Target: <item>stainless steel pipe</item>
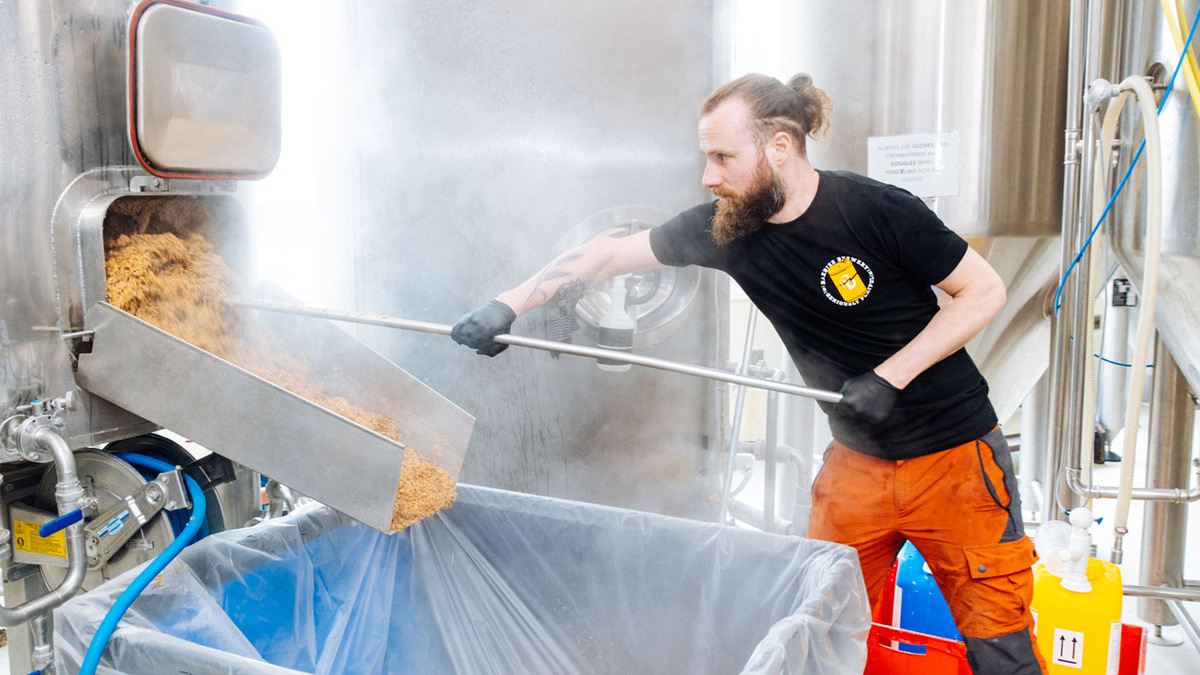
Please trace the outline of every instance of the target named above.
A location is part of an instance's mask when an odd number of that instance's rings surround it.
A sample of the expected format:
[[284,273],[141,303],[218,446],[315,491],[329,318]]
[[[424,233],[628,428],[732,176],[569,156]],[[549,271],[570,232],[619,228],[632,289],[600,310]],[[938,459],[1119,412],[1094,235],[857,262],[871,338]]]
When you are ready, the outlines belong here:
[[[726,446],[725,462],[722,478],[719,509],[717,523],[727,523],[733,494],[733,476],[737,451],[740,446],[742,422],[745,407],[746,387],[739,387],[736,392],[734,411]],[[742,357],[737,367],[739,376],[748,375],[751,367],[750,361],[759,313],[756,307],[751,306],[748,313],[746,333],[744,340]]]
[[[1189,488],[1132,488],[1132,499],[1141,501],[1164,502],[1175,504],[1184,504],[1200,500],[1200,467],[1196,469],[1197,484]],[[1073,492],[1085,499],[1094,498],[1111,498],[1115,499],[1118,495],[1118,487],[1112,486],[1102,486],[1086,484],[1082,481],[1081,474],[1082,470],[1078,468],[1067,468],[1066,475],[1068,485]]]
[[1200,589],[1178,588],[1163,586],[1123,585],[1123,595],[1134,597],[1181,601],[1200,602]]
[[[1161,336],[1157,336],[1154,349],[1154,367],[1148,432],[1150,441],[1146,453],[1147,485],[1157,487],[1187,484],[1192,447],[1195,407],[1189,394],[1187,382]],[[1169,503],[1148,503],[1144,511],[1139,581],[1142,585],[1179,587],[1183,584],[1188,508],[1179,502]],[[1139,619],[1154,625],[1173,625],[1176,621],[1163,603],[1155,600],[1144,600],[1139,603]]]
[[[1155,376],[1152,393],[1149,457],[1150,479],[1160,484],[1185,481],[1191,449],[1193,405],[1187,391],[1187,383],[1160,336],[1155,344]],[[1144,561],[1162,562],[1156,549],[1165,541],[1171,549],[1170,557],[1179,559],[1173,566],[1179,567],[1178,576],[1182,575],[1182,551],[1179,547],[1186,527],[1186,509],[1160,513],[1153,507],[1147,510],[1145,517],[1147,529],[1143,544]],[[1177,505],[1200,501],[1200,460],[1191,460],[1195,471],[1195,484],[1187,488],[1132,488],[1132,499]],[[1072,492],[1084,498],[1117,498],[1120,488],[1088,484],[1082,477],[1082,468],[1069,463],[1065,471],[1066,482]],[[1126,429],[1125,433],[1136,433],[1136,429]]]
[[[1048,455],[1043,466],[1042,480],[1046,495],[1040,514],[1045,521],[1060,517],[1059,505],[1069,508],[1081,502],[1066,487],[1060,471],[1070,454],[1079,448],[1071,445],[1069,427],[1072,423],[1068,410],[1072,390],[1067,383],[1073,378],[1068,369],[1073,357],[1071,346],[1073,304],[1064,301],[1061,312],[1054,310],[1046,402],[1049,407],[1047,436],[1044,443]],[[1083,92],[1090,51],[1088,9],[1088,0],[1071,0],[1069,29],[1063,195],[1060,273],[1065,274],[1077,249],[1081,149],[1083,122]],[[1073,284],[1078,278],[1078,274],[1065,281],[1062,294],[1064,300],[1074,299]]]
[[[87,559],[84,532],[84,523],[80,521],[68,526],[65,531],[68,567],[67,574],[59,586],[45,594],[12,608],[0,607],[0,625],[13,626],[49,612],[71,598],[82,585],[87,569]],[[61,516],[82,506],[85,495],[78,478],[73,452],[67,443],[53,426],[47,422],[41,423],[39,418],[34,418],[25,423],[21,434],[35,449],[52,455],[57,472],[56,499]]]
[[1178,621],[1195,649],[1200,652],[1200,629],[1190,615],[1178,600],[1166,600],[1165,602]]
[[767,397],[766,432],[763,452],[764,464],[764,523],[767,527],[766,532],[775,532],[774,525],[776,515],[776,498],[778,439],[779,395],[775,392],[768,392]]
[[[557,342],[507,334],[496,336],[496,341],[504,344],[592,358],[603,359],[772,391],[833,403],[840,402],[843,396],[839,393],[730,373],[716,369],[658,359],[598,348]],[[240,308],[284,313],[345,322],[379,326],[448,336],[453,328],[449,325],[369,315],[247,298],[225,298],[225,304]]]

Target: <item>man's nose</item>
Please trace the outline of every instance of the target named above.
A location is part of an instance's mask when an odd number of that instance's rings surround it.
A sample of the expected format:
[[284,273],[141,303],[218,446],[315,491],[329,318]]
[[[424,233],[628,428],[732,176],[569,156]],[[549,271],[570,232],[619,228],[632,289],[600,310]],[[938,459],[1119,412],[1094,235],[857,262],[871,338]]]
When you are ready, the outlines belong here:
[[702,185],[706,188],[711,189],[720,185],[723,181],[720,170],[710,161],[706,164],[702,180]]

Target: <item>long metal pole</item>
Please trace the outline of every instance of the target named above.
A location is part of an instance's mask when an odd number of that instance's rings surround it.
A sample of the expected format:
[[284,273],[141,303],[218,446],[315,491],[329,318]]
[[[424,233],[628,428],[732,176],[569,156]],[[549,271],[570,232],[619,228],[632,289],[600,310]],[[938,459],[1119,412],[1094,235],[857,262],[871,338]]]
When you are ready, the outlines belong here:
[[[495,341],[510,345],[599,359],[603,359],[788,394],[834,403],[840,402],[843,397],[840,393],[771,381],[766,379],[740,375],[715,369],[598,348],[513,335],[505,334],[495,337]],[[376,316],[247,298],[225,298],[224,303],[234,307],[283,313],[353,323],[379,326],[449,336],[453,326],[412,320],[398,319],[385,316]]]
[[1187,611],[1178,600],[1166,600],[1165,602],[1178,621],[1194,648],[1200,652],[1200,629]]
[[[1081,467],[1084,439],[1091,436],[1092,420],[1082,420],[1084,388],[1084,369],[1091,354],[1085,353],[1086,333],[1091,330],[1092,300],[1089,296],[1090,257],[1081,253],[1091,228],[1096,136],[1094,124],[1086,123],[1090,112],[1075,106],[1075,100],[1082,100],[1083,88],[1073,89],[1078,75],[1089,81],[1099,72],[1099,52],[1102,15],[1102,0],[1089,0],[1086,4],[1083,59],[1071,65],[1068,99],[1070,116],[1082,113],[1082,143],[1079,149],[1079,163],[1071,173],[1078,199],[1070,208],[1073,221],[1065,221],[1062,242],[1062,274],[1066,274],[1077,253],[1079,257],[1071,277],[1064,279],[1060,310],[1054,328],[1057,350],[1054,354],[1055,375],[1061,378],[1054,391],[1057,430],[1056,467],[1066,467],[1053,485],[1061,507],[1069,509],[1082,503],[1082,497],[1070,490],[1066,474]],[[1076,26],[1078,3],[1072,6],[1072,32]],[[1077,48],[1078,34],[1071,38],[1072,49]],[[1064,199],[1064,217],[1068,210]]]
[[[1067,101],[1064,162],[1064,187],[1062,209],[1061,260],[1060,273],[1065,273],[1075,253],[1073,245],[1077,238],[1077,220],[1080,165],[1080,143],[1082,132],[1082,99],[1087,47],[1087,29],[1085,25],[1085,0],[1071,0],[1070,12],[1067,81]],[[1046,401],[1049,409],[1045,448],[1048,455],[1043,466],[1042,483],[1046,492],[1041,514],[1044,521],[1061,517],[1057,504],[1059,497],[1071,498],[1069,490],[1063,488],[1061,470],[1064,461],[1066,416],[1067,403],[1072,393],[1066,385],[1066,371],[1070,356],[1070,316],[1073,306],[1068,301],[1054,316]],[[1063,289],[1063,299],[1073,297],[1072,279],[1068,279]]]
[[[1090,296],[1090,256],[1083,250],[1092,227],[1097,135],[1096,124],[1091,124],[1092,111],[1085,108],[1083,112],[1083,138],[1080,157],[1079,194],[1078,205],[1075,212],[1076,224],[1072,251],[1080,254],[1069,289],[1071,298],[1064,292],[1064,305],[1069,304],[1073,307],[1067,314],[1068,333],[1064,337],[1068,344],[1064,389],[1067,396],[1064,410],[1063,451],[1067,468],[1082,467],[1084,450],[1092,446],[1084,441],[1092,438],[1094,419],[1083,420],[1083,397],[1093,395],[1084,389],[1085,382],[1084,373],[1087,363],[1094,356],[1086,351],[1086,334],[1092,330],[1093,305],[1094,297]],[[1084,75],[1088,83],[1098,76],[1103,12],[1103,0],[1090,0],[1087,4],[1087,45]],[[1072,506],[1082,502],[1078,495],[1064,496],[1064,501],[1070,501]],[[1082,91],[1075,94],[1082,97]]]
[[1200,589],[1177,588],[1167,587],[1156,587],[1128,584],[1123,587],[1123,595],[1132,597],[1151,598],[1166,600],[1175,600],[1193,602],[1200,602]]
[[[727,523],[731,504],[733,487],[733,476],[737,451],[740,445],[742,421],[745,408],[746,388],[742,386],[737,389],[735,407],[726,450],[720,504],[717,523]],[[757,326],[759,311],[752,305],[749,310],[742,358],[738,366],[738,375],[742,376],[750,371],[750,363]]]
[[[1156,336],[1153,384],[1151,399],[1147,460],[1147,481],[1151,486],[1162,488],[1180,484],[1187,480],[1191,456],[1194,408],[1189,395],[1186,381],[1161,336]],[[1187,506],[1180,504],[1149,503],[1145,506],[1141,564],[1139,580],[1142,585],[1179,587],[1183,586],[1186,531],[1187,527]],[[1160,601],[1145,600],[1140,603],[1139,618],[1154,625],[1174,625],[1175,618]]]
[[779,395],[774,392],[767,392],[767,426],[763,452],[764,462],[764,528],[766,532],[775,532],[776,510],[776,496],[778,445],[778,429]]

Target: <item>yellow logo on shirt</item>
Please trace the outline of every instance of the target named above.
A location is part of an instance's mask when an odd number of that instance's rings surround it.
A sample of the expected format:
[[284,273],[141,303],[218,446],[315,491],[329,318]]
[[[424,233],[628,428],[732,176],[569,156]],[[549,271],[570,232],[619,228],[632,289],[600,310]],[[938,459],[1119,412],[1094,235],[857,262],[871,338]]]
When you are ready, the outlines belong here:
[[[842,256],[827,263],[822,273],[821,284],[822,290],[828,299],[837,304],[844,306],[852,306],[862,301],[870,292],[873,286],[874,279],[870,268],[859,259],[847,256]],[[836,297],[829,287],[836,289]]]

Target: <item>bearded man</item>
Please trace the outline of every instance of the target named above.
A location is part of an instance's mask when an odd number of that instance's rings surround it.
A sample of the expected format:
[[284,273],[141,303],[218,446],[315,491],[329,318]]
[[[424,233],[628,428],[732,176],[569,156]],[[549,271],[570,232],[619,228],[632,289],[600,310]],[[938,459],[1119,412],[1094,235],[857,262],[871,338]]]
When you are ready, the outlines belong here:
[[[507,348],[493,338],[508,331],[517,316],[550,300],[574,297],[613,277],[652,268],[695,264],[727,272],[775,327],[807,385],[844,394],[837,405],[823,404],[834,437],[813,486],[812,520],[807,536],[851,545],[857,550],[871,604],[880,596],[889,569],[905,540],[911,540],[927,561],[950,607],[974,672],[1013,675],[1046,671],[1033,639],[1031,615],[1033,544],[1025,534],[1012,460],[988,397],[987,383],[962,347],[1002,309],[1006,289],[995,271],[919,199],[906,191],[852,173],[817,170],[808,161],[805,142],[828,126],[829,98],[802,72],[785,84],[765,75],[747,75],[718,88],[702,103],[699,127],[700,147],[707,160],[702,182],[719,200],[691,208],[660,226],[634,235],[592,240],[560,256],[531,278],[460,319],[451,337],[491,357]],[[932,286],[951,299],[940,306]]]

